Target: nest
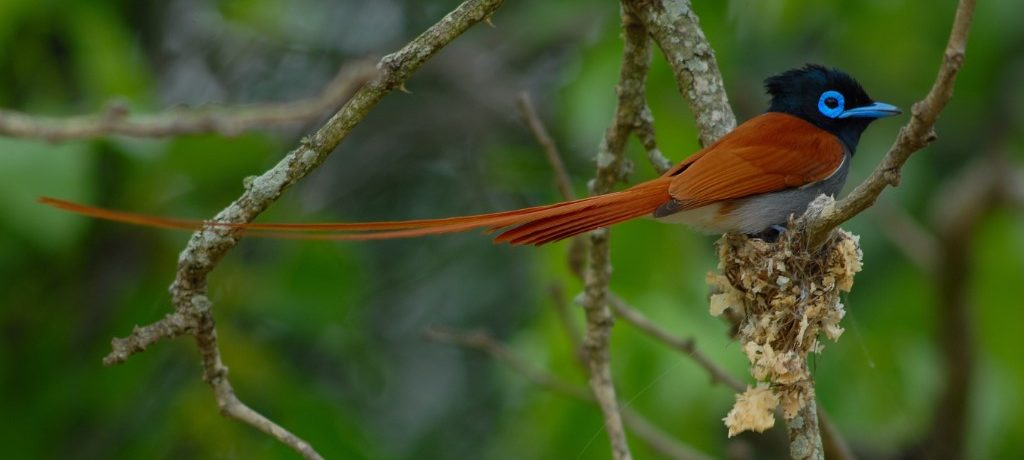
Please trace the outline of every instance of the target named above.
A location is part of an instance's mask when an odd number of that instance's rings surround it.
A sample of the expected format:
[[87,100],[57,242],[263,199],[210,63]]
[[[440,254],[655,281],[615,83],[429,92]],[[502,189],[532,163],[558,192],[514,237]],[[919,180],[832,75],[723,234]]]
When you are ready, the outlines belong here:
[[718,242],[721,273],[709,273],[707,280],[716,293],[710,299],[711,314],[717,316],[727,313],[738,320],[736,335],[750,363],[750,372],[759,383],[737,397],[737,402],[724,420],[731,436],[747,430],[764,431],[774,425],[774,412],[778,407],[789,421],[814,398],[814,389],[807,363],[807,355],[822,352],[821,335],[835,342],[844,331],[839,323],[846,313],[839,294],[852,288],[854,276],[862,267],[858,237],[842,230],[836,230],[825,244],[818,248],[808,248],[799,231],[785,231],[774,244],[740,235],[725,235]]

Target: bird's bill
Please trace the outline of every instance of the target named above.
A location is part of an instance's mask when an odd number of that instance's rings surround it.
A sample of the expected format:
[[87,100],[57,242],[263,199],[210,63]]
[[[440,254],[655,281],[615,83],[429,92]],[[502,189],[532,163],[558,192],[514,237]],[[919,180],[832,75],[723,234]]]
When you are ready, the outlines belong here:
[[893,105],[879,102],[875,102],[870,105],[858,107],[843,111],[837,118],[880,118],[897,115],[901,113],[900,109]]

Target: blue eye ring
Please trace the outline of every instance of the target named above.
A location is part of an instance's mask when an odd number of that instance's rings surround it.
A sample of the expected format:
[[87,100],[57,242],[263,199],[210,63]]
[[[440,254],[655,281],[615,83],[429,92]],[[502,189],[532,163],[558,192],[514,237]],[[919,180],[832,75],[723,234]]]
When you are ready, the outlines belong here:
[[818,109],[821,114],[829,118],[837,118],[845,111],[845,101],[842,94],[832,89],[821,94],[818,103]]

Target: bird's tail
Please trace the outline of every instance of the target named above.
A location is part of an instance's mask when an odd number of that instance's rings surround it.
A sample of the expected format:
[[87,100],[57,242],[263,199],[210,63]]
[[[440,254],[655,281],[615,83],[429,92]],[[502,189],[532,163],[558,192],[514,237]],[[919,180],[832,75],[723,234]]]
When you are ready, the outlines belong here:
[[105,209],[48,197],[40,197],[41,203],[63,210],[95,218],[143,226],[194,231],[207,226],[218,226],[242,229],[247,236],[291,239],[360,240],[396,239],[483,229],[488,233],[504,230],[494,241],[518,245],[539,245],[556,241],[651,213],[669,199],[667,178],[658,178],[618,192],[548,205],[487,214],[436,219],[356,223],[235,223],[169,218]]

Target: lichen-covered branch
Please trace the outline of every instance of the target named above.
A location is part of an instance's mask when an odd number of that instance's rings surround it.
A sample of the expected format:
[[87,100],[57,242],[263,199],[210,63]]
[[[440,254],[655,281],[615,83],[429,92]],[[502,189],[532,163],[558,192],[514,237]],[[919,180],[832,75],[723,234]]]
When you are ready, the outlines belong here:
[[[242,195],[212,219],[219,222],[241,223],[250,221],[272,204],[283,192],[314,170],[379,101],[392,90],[400,87],[411,74],[442,48],[475,24],[488,18],[502,4],[502,0],[468,0],[397,52],[385,56],[378,65],[375,77],[360,88],[324,126],[303,141],[274,167],[248,183]],[[194,233],[179,257],[178,270],[170,291],[175,311],[167,316],[188,321],[180,329],[195,336],[202,359],[205,380],[213,387],[223,413],[253,426],[281,441],[308,459],[321,458],[307,443],[242,404],[234,394],[227,377],[227,369],[221,361],[211,308],[212,304],[206,295],[208,275],[241,238],[238,230],[223,226],[211,226]],[[140,331],[152,331],[154,327],[142,327],[122,343],[151,345],[157,339],[169,337],[176,334],[149,334],[156,339],[143,338]],[[120,363],[133,353],[143,350],[143,346],[118,347],[115,340],[115,349],[106,360]]]
[[689,0],[623,0],[623,4],[642,24],[661,49],[673,72],[680,92],[684,97],[696,119],[701,145],[709,145],[736,127],[735,116],[729,104],[722,77],[712,48],[699,25],[699,19],[693,10]]
[[825,452],[822,444],[821,429],[819,423],[815,400],[812,396],[808,402],[791,418],[787,422],[787,433],[790,445],[790,457],[795,460],[825,460]]
[[632,170],[632,165],[625,157],[625,149],[629,134],[633,131],[638,119],[645,109],[645,87],[650,61],[650,42],[641,24],[627,11],[623,8],[622,19],[624,42],[623,57],[616,92],[618,97],[614,119],[606,131],[597,153],[597,169],[594,180],[590,184],[592,194],[604,194],[613,191],[616,183],[625,181]]
[[163,340],[190,334],[196,324],[192,318],[174,311],[162,319],[146,326],[135,326],[131,334],[125,338],[113,338],[111,344],[112,350],[103,360],[104,365],[110,366],[122,363],[132,355],[145,351],[150,345]]
[[940,114],[952,96],[956,77],[964,62],[967,42],[976,0],[961,0],[958,5],[949,38],[935,82],[925,98],[913,105],[910,121],[900,131],[895,142],[871,175],[848,195],[836,204],[834,209],[807,223],[807,233],[812,244],[819,244],[825,241],[830,231],[874,204],[877,198],[887,186],[898,186],[900,179],[900,170],[910,156],[936,139],[934,125]]
[[657,173],[662,174],[671,169],[673,165],[672,161],[665,157],[657,146],[653,116],[645,100],[643,110],[639,113],[634,126],[634,133],[640,140],[647,154],[648,160],[655,169]]
[[111,102],[101,113],[67,117],[52,117],[26,114],[9,110],[0,110],[0,135],[13,137],[41,139],[53,142],[115,135],[135,137],[168,137],[186,134],[213,133],[232,136],[254,129],[311,121],[328,114],[350,98],[355,90],[373,78],[376,71],[370,62],[358,62],[343,67],[321,93],[309,98],[293,102],[257,104],[234,107],[215,107],[191,109],[175,109],[155,114],[131,114],[123,102]]
[[[608,288],[611,271],[608,235],[608,229],[600,229],[590,234],[589,260],[584,269],[584,296],[583,303],[587,326],[583,343],[590,373],[590,386],[602,410],[614,460],[627,460],[632,458],[624,431],[613,382],[610,360],[609,345],[613,319],[608,303]],[[600,145],[596,156],[597,168],[595,177],[590,184],[591,193],[595,195],[611,192],[617,182],[625,180],[632,168],[625,156],[626,142],[638,116],[644,108],[643,96],[650,59],[649,40],[641,25],[623,8],[624,49],[619,82],[616,88],[618,99],[615,116]]]
[[195,312],[196,329],[194,335],[200,352],[204,381],[213,388],[219,409],[223,415],[245,423],[280,441],[294,450],[307,460],[323,460],[322,456],[307,442],[246,405],[237,397],[228,378],[228,368],[223,364],[217,341],[217,334],[209,300],[203,297],[199,301],[205,304]]
[[[464,332],[437,327],[426,330],[425,335],[427,339],[440,343],[455,345],[477,350],[486,354],[524,377],[538,387],[575,399],[597,405],[596,397],[584,388],[568,382],[533,365],[484,332]],[[672,460],[711,460],[708,456],[677,440],[654,425],[640,414],[627,407],[622,407],[622,418],[633,434],[655,451]]]

